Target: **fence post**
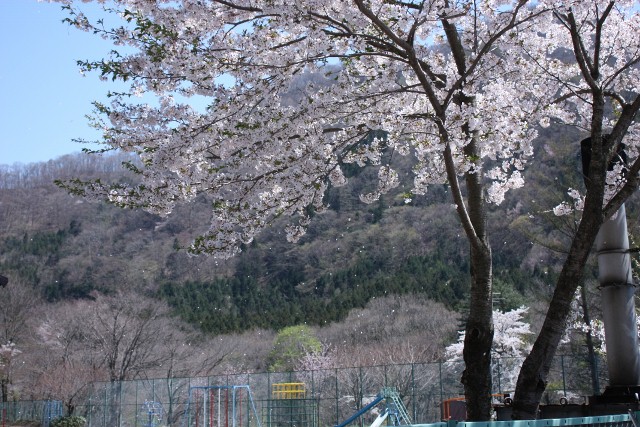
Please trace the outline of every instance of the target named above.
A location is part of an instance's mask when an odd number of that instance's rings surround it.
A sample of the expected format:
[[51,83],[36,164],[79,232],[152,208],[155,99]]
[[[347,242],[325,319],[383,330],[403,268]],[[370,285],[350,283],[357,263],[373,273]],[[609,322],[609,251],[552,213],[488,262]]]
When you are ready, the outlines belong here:
[[118,381],[119,387],[119,391],[118,389],[119,395],[118,402],[119,408],[118,427],[122,427],[123,413],[123,409],[124,411],[123,404],[123,381]]
[[442,361],[438,361],[439,367],[439,375],[440,395],[440,406],[439,404],[440,410],[440,419],[442,420],[444,417],[443,410],[444,392],[443,387],[442,366]]
[[411,388],[412,410],[412,418],[415,423],[417,418],[417,416],[416,418],[417,412],[416,404],[415,385],[415,365],[412,361],[411,366]]
[[386,363],[384,366],[384,387],[387,387],[388,385],[388,366]]
[[107,385],[106,382],[103,388],[104,391],[103,402],[102,410],[103,414],[103,418],[102,427],[106,427],[106,423],[107,405],[107,395],[108,391],[107,389]]
[[335,371],[335,400],[336,416],[335,420],[334,425],[337,425],[339,422],[339,389],[338,372],[338,368],[336,368]]
[[140,381],[136,380],[135,395],[135,417],[134,426],[137,427],[138,425],[138,417],[140,410],[139,412],[138,395],[139,382]]
[[563,393],[566,398],[567,393],[566,392],[566,387],[565,370],[564,359],[564,355],[561,355],[561,363],[562,375],[563,389]]
[[[362,367],[361,365],[358,369],[359,385],[359,400],[360,401],[356,402],[356,406],[357,410],[360,410],[364,405],[364,387],[363,382]],[[364,427],[364,422],[362,418],[363,417],[359,417],[358,422],[361,427]],[[385,382],[386,384],[386,380],[385,378]],[[386,373],[385,376],[386,378]]]
[[92,425],[92,419],[93,407],[92,403],[93,399],[94,386],[92,384],[91,387],[91,391],[89,395],[88,407],[87,412],[87,418],[88,426],[91,427]]

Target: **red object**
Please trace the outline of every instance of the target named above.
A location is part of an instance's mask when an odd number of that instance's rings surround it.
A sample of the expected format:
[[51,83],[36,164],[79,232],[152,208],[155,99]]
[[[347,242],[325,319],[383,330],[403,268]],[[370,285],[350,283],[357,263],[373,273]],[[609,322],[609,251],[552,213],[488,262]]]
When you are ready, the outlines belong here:
[[228,427],[229,423],[228,422],[229,414],[228,410],[229,398],[229,393],[228,389],[226,389],[225,398],[225,427]]
[[196,395],[195,413],[195,427],[198,427],[199,423],[198,424],[199,406],[199,400],[197,399],[197,395],[198,393],[196,389],[195,397]]
[[215,396],[213,390],[209,390],[209,427],[213,427],[214,423],[214,400]]

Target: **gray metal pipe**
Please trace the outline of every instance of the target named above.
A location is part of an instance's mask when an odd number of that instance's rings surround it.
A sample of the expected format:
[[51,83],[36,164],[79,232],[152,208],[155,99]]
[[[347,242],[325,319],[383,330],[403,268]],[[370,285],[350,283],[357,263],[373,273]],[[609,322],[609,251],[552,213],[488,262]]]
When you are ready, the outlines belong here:
[[596,238],[596,244],[601,290],[602,304],[610,387],[629,386],[635,386],[640,385],[640,355],[638,345],[638,331],[636,322],[635,301],[634,295],[635,291],[632,274],[625,208],[623,204],[614,217],[603,223]]

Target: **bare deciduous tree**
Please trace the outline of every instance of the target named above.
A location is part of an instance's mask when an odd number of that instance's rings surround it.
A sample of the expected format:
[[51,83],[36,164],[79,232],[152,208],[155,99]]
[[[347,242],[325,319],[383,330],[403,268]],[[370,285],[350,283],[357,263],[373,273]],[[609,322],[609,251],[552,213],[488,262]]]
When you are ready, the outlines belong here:
[[22,356],[24,348],[30,344],[31,330],[29,320],[38,300],[31,288],[21,281],[10,280],[9,284],[5,287],[0,288],[0,392],[2,401],[7,401],[10,393],[10,387],[13,383],[16,367],[16,359]]

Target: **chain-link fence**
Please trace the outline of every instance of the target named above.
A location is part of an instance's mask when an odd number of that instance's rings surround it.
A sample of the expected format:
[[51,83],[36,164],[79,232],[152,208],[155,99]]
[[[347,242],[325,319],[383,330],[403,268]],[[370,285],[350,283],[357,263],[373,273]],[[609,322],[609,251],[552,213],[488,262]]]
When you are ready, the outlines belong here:
[[63,415],[62,401],[53,400],[35,400],[31,401],[12,401],[0,403],[0,426],[5,427],[11,424],[16,424],[25,425],[30,422],[36,421],[43,427],[48,427],[51,421]]
[[[284,403],[272,394],[275,385],[285,383],[303,384],[305,397],[295,396],[299,400],[285,402],[288,408],[295,404],[297,413],[305,413],[305,420],[314,420],[309,427],[337,425],[361,409],[385,387],[392,387],[397,390],[414,424],[437,422],[442,418],[441,402],[464,395],[460,380],[463,367],[462,362],[443,362],[439,363],[420,363],[278,373],[258,373],[189,378],[155,379],[93,384],[84,401],[76,406],[76,414],[84,416],[90,427],[186,426],[207,427],[281,427],[284,422],[274,415]],[[599,384],[605,384],[605,378],[598,361],[590,363],[584,357],[562,356],[556,359],[549,378],[549,386],[543,400],[548,403],[557,403],[562,398],[574,403],[583,403],[583,396],[598,394]],[[498,396],[513,392],[521,360],[503,358],[494,362],[493,371],[494,393]],[[251,395],[241,398],[230,396],[228,390],[238,385],[247,385]],[[374,410],[357,420],[360,426],[369,425],[376,415]],[[216,394],[202,395],[196,399],[195,389],[215,390]],[[307,425],[296,418],[290,420],[287,427]],[[190,415],[196,408],[203,414],[200,418]],[[594,377],[589,373],[595,364]]]

